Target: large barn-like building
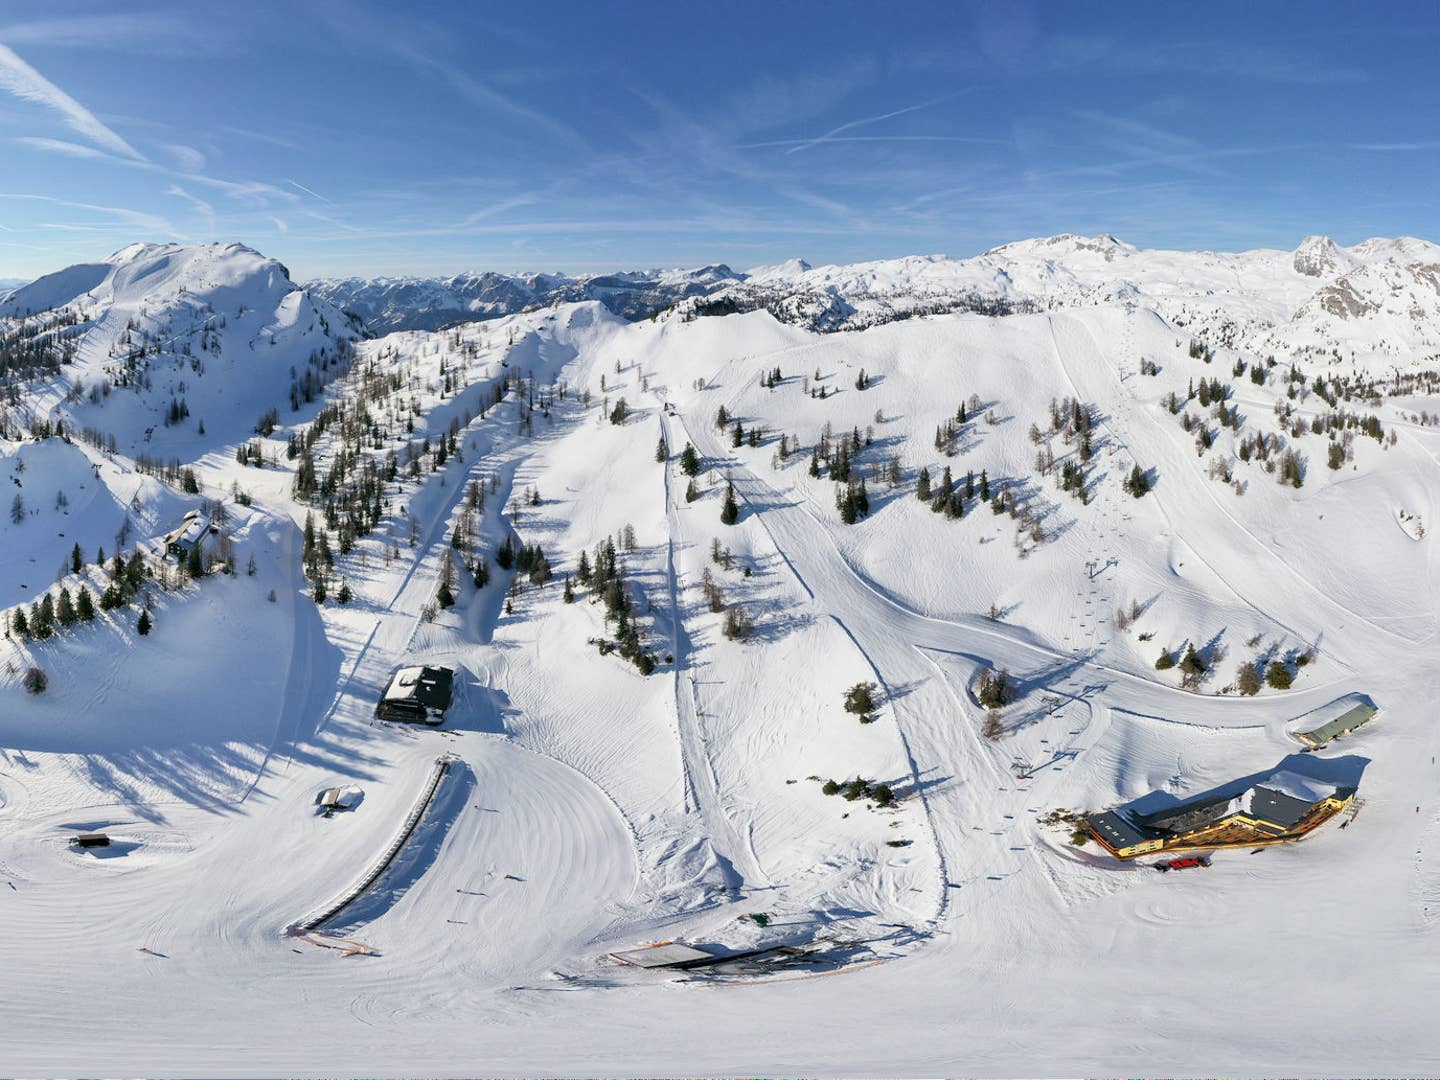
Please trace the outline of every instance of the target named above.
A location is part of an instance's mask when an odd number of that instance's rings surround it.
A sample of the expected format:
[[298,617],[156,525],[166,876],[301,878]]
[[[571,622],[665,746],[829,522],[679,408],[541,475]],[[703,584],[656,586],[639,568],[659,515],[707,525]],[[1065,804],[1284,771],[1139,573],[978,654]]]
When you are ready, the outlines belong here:
[[1086,830],[1106,849],[1122,860],[1154,852],[1177,849],[1200,849],[1239,846],[1251,847],[1283,842],[1303,836],[1344,809],[1354,798],[1356,790],[1282,769],[1234,796],[1205,796],[1145,815],[1123,806],[1087,817]]

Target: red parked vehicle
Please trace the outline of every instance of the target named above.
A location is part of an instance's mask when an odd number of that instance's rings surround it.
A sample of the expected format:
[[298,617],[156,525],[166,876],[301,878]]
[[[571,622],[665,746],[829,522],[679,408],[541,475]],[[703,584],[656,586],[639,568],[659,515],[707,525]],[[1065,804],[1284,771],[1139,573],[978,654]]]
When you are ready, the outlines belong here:
[[1209,859],[1204,857],[1183,857],[1156,864],[1156,869],[1163,873],[1172,870],[1181,870],[1199,867],[1208,868],[1210,864]]

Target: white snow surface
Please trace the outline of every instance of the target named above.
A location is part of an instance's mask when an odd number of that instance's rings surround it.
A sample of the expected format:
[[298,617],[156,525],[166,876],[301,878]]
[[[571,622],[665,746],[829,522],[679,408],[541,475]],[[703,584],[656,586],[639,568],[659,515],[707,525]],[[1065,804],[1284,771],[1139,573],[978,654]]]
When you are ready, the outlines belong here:
[[[933,256],[843,268],[772,267],[768,277],[857,297],[954,291],[958,281],[1044,300],[1013,316],[928,315],[821,335],[758,311],[627,323],[595,299],[355,343],[355,361],[323,396],[292,411],[288,367],[359,335],[274,263],[241,247],[131,248],[0,300],[0,318],[68,304],[85,316],[78,358],[50,383],[26,386],[36,413],[115,430],[114,454],[55,438],[0,441],[0,475],[25,497],[19,522],[0,512],[0,601],[8,610],[56,586],[105,588],[94,552],[154,550],[187,510],[221,499],[238,569],[174,587],[146,586],[154,628],[137,634],[135,603],[42,642],[0,639],[0,1069],[13,1073],[937,1074],[1440,1072],[1428,1004],[1440,987],[1433,540],[1396,526],[1438,519],[1440,408],[1422,389],[1345,407],[1376,415],[1388,437],[1356,436],[1340,469],[1326,468],[1326,436],[1284,433],[1306,460],[1304,485],[1286,486],[1240,446],[1277,428],[1276,407],[1321,418],[1331,410],[1308,388],[1291,400],[1284,377],[1421,370],[1430,313],[1320,315],[1316,292],[1345,282],[1363,299],[1410,280],[1418,304],[1433,249],[1420,240],[1296,252],[1142,253],[1112,238],[1024,241],[962,263]],[[1265,774],[1292,792],[1358,785],[1364,810],[1298,844],[1216,854],[1206,874],[1121,864],[1041,818],[1137,801],[1159,808]],[[306,510],[285,450],[326,404],[371,396],[364,455],[402,454],[376,529],[337,549],[329,600],[317,606],[302,575]],[[67,404],[67,387],[109,364],[131,318],[170,328],[226,314],[203,374],[186,375],[192,421],[151,432],[184,352],[152,370],[153,391]],[[608,955],[671,940],[703,948],[823,945],[848,961],[835,970],[742,977],[633,970]],[[648,677],[591,641],[612,635],[602,604],[577,582],[579,557],[614,536],[657,669]],[[1077,397],[1094,408],[1086,502],[1036,472],[1031,425],[1049,429],[1051,400]],[[373,705],[397,666],[440,663],[456,670],[455,702],[437,730],[376,722]],[[346,890],[396,837],[443,752],[458,760],[394,863],[326,932],[365,947],[286,936],[286,928]],[[829,477],[809,475],[810,448],[858,429],[872,512],[851,527],[840,522]],[[1025,526],[974,498],[957,521],[915,499],[917,471],[1008,486],[1032,512]],[[492,580],[458,574],[455,606],[429,615],[471,480],[485,486],[478,531]],[[1298,717],[1363,693],[1387,710],[1339,744],[1303,755],[1287,735]],[[1180,410],[1214,433],[1204,454],[1164,402],[1205,378],[1232,385],[1238,429],[1192,402]],[[512,594],[492,555],[508,536],[541,545],[556,575]],[[198,496],[135,470],[135,454],[157,444],[192,467]],[[976,693],[982,671],[1007,670],[1017,692],[992,740]],[[1240,661],[1281,661],[1296,675],[1292,689],[1232,690]],[[406,442],[455,433],[458,454],[411,477]],[[1194,643],[1212,666],[1193,690],[1154,659]],[[822,781],[886,782],[896,806],[823,795]],[[755,634],[739,642],[700,587],[707,571]],[[363,787],[351,813],[316,813],[316,792]],[[857,682],[876,684],[873,722],[842,708]],[[494,379],[530,376],[551,403],[512,389],[491,408]],[[715,426],[717,409],[766,434],[760,447]],[[1154,490],[1134,499],[1120,487],[1134,465],[1154,471]],[[679,458],[688,441],[705,462],[688,500]],[[334,464],[336,426],[313,446],[318,473]],[[77,853],[68,839],[105,830],[121,842]],[[949,457],[933,434],[967,404]],[[240,465],[236,448],[258,439],[264,468]],[[1235,993],[1253,971],[1284,993]],[[741,517],[719,522],[727,478]],[[36,665],[50,676],[37,696],[21,686]],[[380,371],[397,380],[390,399],[366,382]],[[256,416],[277,408],[279,428],[253,433]],[[1231,369],[1265,360],[1260,384]],[[1077,446],[1038,433],[1064,461]],[[67,559],[76,542],[87,559],[79,573]]]

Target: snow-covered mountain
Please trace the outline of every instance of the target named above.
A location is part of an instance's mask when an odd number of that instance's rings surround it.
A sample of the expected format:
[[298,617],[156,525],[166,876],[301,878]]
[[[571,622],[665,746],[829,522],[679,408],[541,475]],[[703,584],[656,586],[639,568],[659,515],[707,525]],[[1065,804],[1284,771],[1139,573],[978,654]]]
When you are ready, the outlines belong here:
[[[1433,802],[1440,485],[1440,367],[1424,351],[1440,323],[1433,246],[1411,238],[1236,254],[1143,251],[1106,236],[1011,243],[968,260],[923,256],[826,268],[795,261],[718,278],[650,319],[631,320],[594,298],[373,338],[250,248],[139,246],[43,278],[0,298],[0,626],[0,949],[9,985],[1,1052],[28,1072],[275,1072],[274,1060],[349,1071],[438,1072],[477,1058],[570,1072],[1049,1073],[1204,1072],[1218,1053],[1247,1072],[1440,1071],[1426,1000],[1440,975],[1440,811]],[[1358,786],[1360,796],[1297,843],[1216,849],[1210,870],[1155,874],[1156,855],[1120,862],[1083,830],[1087,811],[1252,804],[1266,777],[1299,799]],[[420,663],[453,668],[457,692],[437,730],[377,719],[393,671]],[[615,959],[682,941],[728,963],[647,970]],[[1296,739],[1361,703],[1381,708],[1367,726],[1311,753]],[[1236,994],[1237,971],[1273,973],[1285,993]],[[1368,1007],[1334,1009],[1336,971]],[[76,1038],[76,1017],[105,1016],[104,1038]],[[84,978],[57,976],[56,957],[85,955]],[[349,809],[325,812],[328,789],[359,790]],[[1296,1041],[1295,1016],[1326,1016]],[[108,849],[70,843],[100,831]]]
[[972,258],[914,257],[855,264],[812,267],[799,260],[756,270],[739,282],[719,284],[703,298],[681,305],[681,310],[702,313],[767,309],[778,318],[821,331],[858,329],[920,314],[967,310],[989,314],[1074,308],[1121,302],[1151,307],[1177,325],[1226,344],[1260,347],[1271,341],[1327,348],[1338,346],[1431,352],[1432,337],[1426,318],[1440,246],[1411,238],[1367,240],[1346,250],[1325,237],[1307,237],[1295,251],[1261,250],[1233,253],[1144,250],[1105,235],[1093,238],[1065,235],[1008,243]]
[[0,295],[0,334],[22,358],[14,362],[57,375],[37,388],[9,420],[19,426],[58,421],[73,429],[89,429],[133,453],[191,456],[197,448],[228,443],[254,429],[262,413],[316,400],[320,388],[347,366],[349,346],[363,335],[359,322],[294,283],[282,264],[238,243],[200,245],[134,244],[99,262],[70,266]]
[[630,320],[644,319],[688,297],[706,293],[722,283],[740,280],[738,275],[722,264],[695,269],[636,271],[597,275],[464,273],[442,278],[402,277],[323,279],[308,283],[307,287],[317,296],[360,316],[374,333],[408,329],[431,330],[461,322],[491,319],[557,303],[598,300],[614,313]]
[[1437,344],[1430,328],[1440,247],[1416,238],[1370,239],[1346,249],[1324,236],[1308,236],[1292,251],[1265,249],[1237,253],[1143,250],[1110,236],[1084,237],[1069,234],[1008,243],[967,259],[935,255],[816,267],[798,258],[741,272],[719,265],[684,271],[630,272],[599,276],[464,274],[449,278],[325,279],[309,286],[317,295],[362,317],[373,332],[433,328],[458,322],[489,319],[558,303],[595,298],[623,319],[636,320],[672,309],[685,318],[765,309],[784,322],[823,332],[852,330],[921,315],[966,311],[990,315],[1066,309],[1122,302],[1151,307],[1178,327],[1217,343],[1261,349],[1306,348],[1334,353],[1431,354]]

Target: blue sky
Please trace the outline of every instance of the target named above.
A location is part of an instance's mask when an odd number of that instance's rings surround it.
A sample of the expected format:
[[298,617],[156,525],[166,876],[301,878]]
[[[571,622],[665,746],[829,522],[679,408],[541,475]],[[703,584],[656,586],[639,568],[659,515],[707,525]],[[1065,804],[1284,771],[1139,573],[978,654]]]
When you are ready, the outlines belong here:
[[1351,243],[1370,235],[1440,236],[1435,182],[1440,161],[1440,9],[1430,5],[867,3],[693,3],[384,3],[367,0],[141,3],[6,0],[0,7],[0,277],[28,277],[143,240],[241,240],[287,263],[296,276],[452,272],[464,269],[580,271],[724,261],[739,268],[799,256],[816,263],[938,252],[964,256],[1005,241],[1060,232],[1110,232],[1137,245],[1200,248],[1290,247],[1314,231]]

